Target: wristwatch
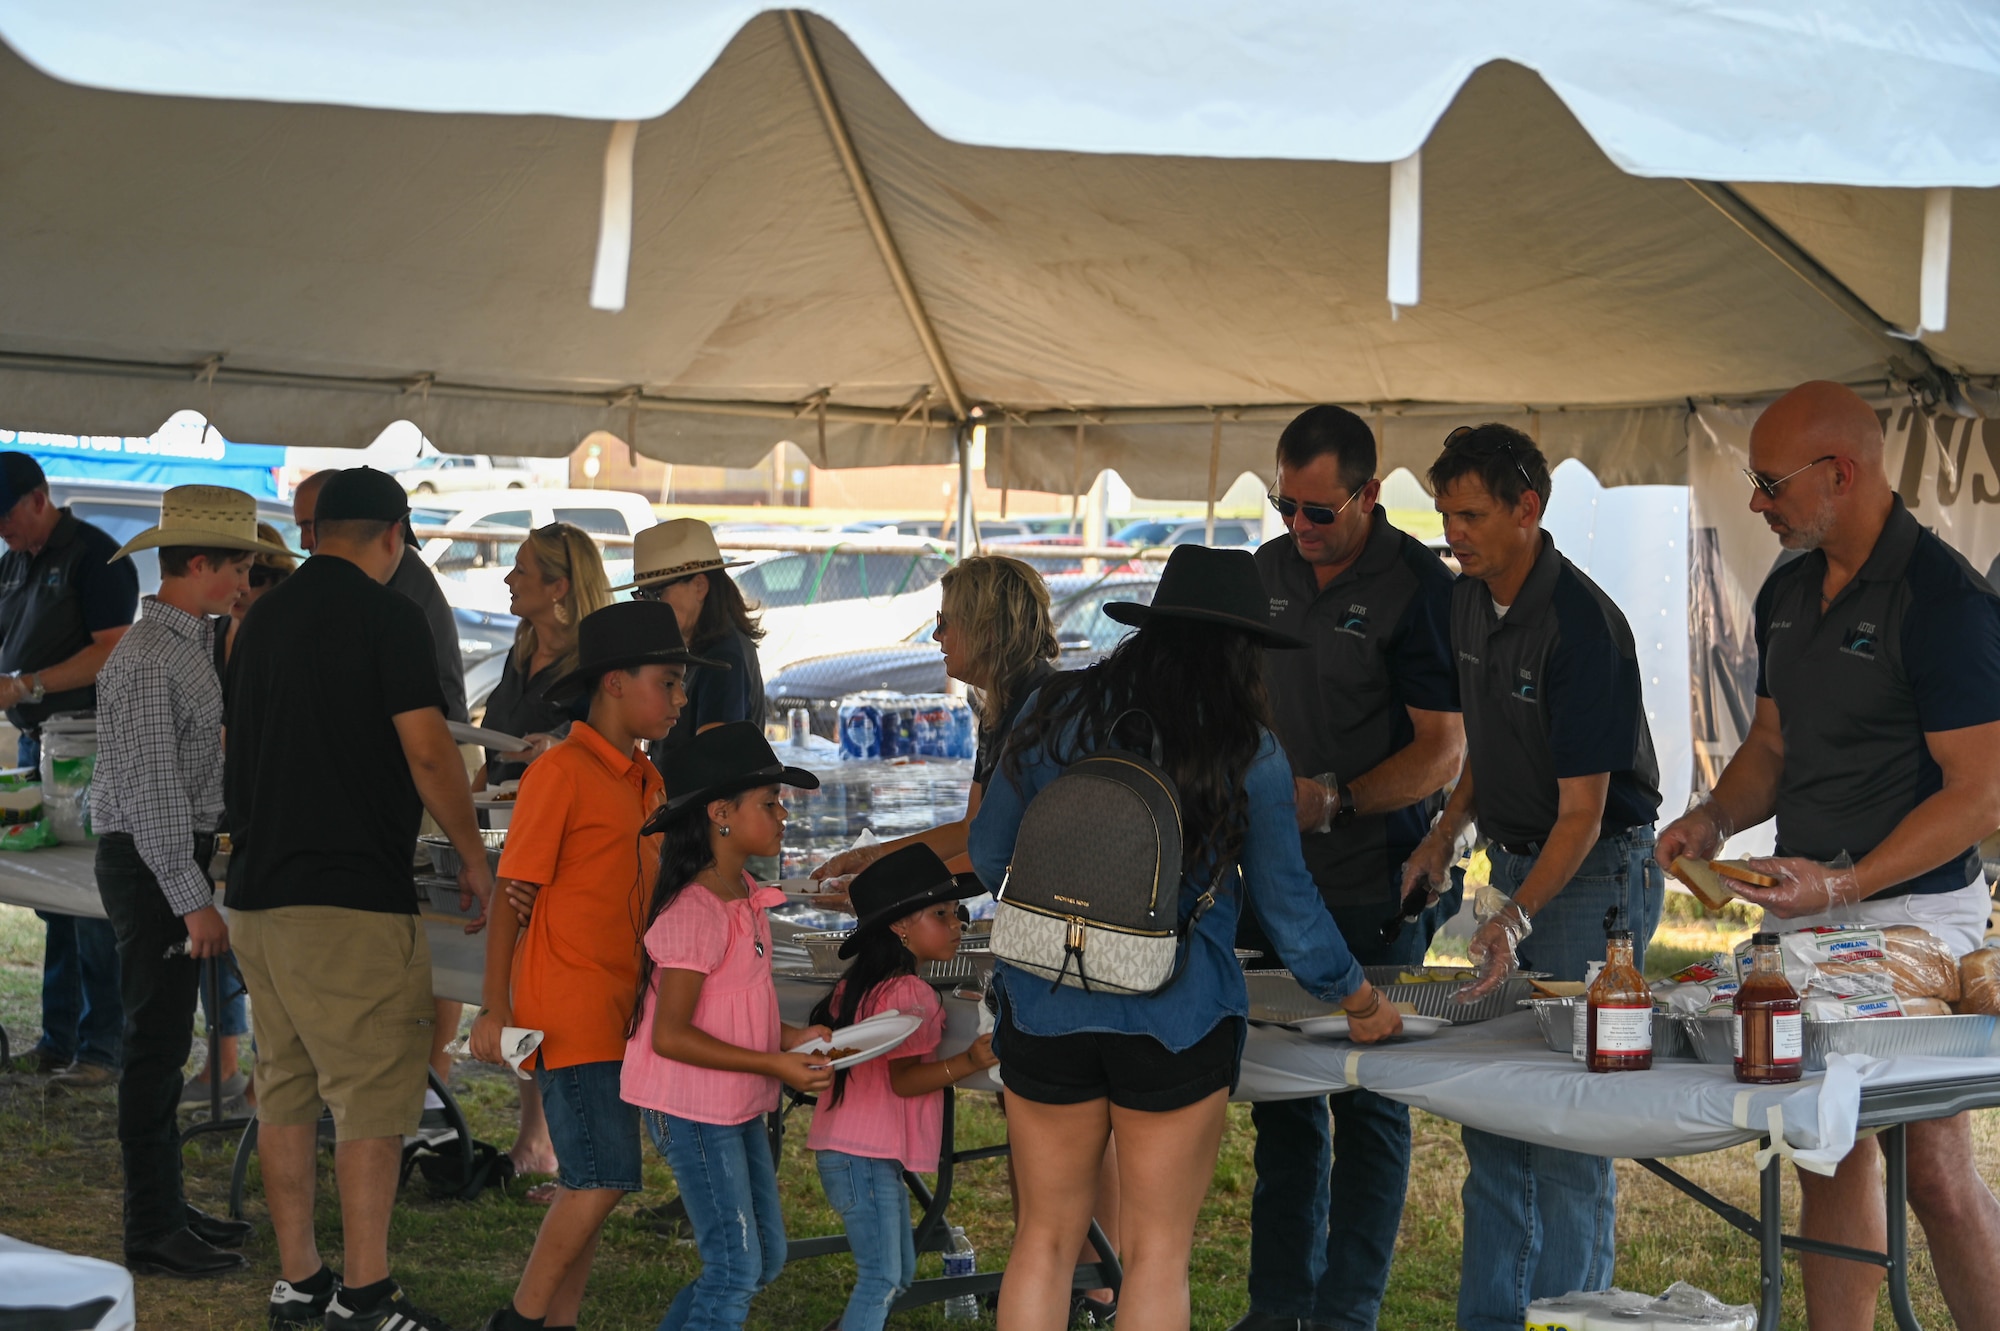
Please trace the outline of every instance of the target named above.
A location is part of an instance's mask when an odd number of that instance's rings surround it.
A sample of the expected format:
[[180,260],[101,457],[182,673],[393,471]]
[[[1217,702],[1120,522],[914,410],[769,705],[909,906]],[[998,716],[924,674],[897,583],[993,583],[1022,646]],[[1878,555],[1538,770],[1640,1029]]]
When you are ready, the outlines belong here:
[[1343,781],[1338,781],[1336,785],[1337,797],[1337,807],[1331,818],[1332,826],[1344,826],[1353,821],[1357,814],[1356,801],[1351,787]]
[[28,672],[14,674],[13,678],[21,691],[20,702],[28,704],[39,704],[44,700],[46,691],[42,683],[39,673]]

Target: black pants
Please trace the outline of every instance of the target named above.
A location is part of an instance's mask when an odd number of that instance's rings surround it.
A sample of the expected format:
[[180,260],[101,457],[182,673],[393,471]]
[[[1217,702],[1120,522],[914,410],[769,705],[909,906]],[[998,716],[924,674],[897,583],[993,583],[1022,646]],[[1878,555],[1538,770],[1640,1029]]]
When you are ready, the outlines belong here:
[[[142,1247],[171,1235],[185,1225],[181,1148],[177,1116],[184,1066],[191,1052],[200,963],[183,954],[167,960],[165,953],[187,939],[187,932],[127,834],[109,832],[98,840],[94,867],[100,895],[117,938],[124,1009],[124,1058],[118,1090],[118,1132],[125,1178],[124,1229],[126,1247]],[[196,863],[206,867],[211,838],[197,835],[194,848]]]

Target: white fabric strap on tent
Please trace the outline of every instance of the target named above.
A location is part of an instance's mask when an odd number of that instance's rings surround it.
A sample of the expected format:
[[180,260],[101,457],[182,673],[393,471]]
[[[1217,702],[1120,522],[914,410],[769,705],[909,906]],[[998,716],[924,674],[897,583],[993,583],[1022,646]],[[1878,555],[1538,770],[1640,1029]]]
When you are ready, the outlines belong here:
[[599,238],[590,296],[591,308],[612,312],[621,311],[625,304],[632,240],[633,200],[633,162],[638,129],[636,121],[620,121],[613,124],[606,144]]
[[1213,545],[1218,477],[1222,439],[1222,417],[1218,412],[1215,416],[1211,440],[1206,495],[1207,499],[1204,532],[1204,545]]
[[957,420],[964,421],[969,408],[876,197],[801,11],[785,10],[785,23],[834,147],[854,191],[858,205],[943,393]]
[[1944,331],[1946,327],[1951,251],[1951,232],[1953,191],[1949,188],[1934,188],[1927,191],[1921,265],[1919,334]]
[[1387,293],[1393,315],[1398,307],[1418,305],[1420,294],[1421,209],[1421,155],[1420,151],[1390,164],[1388,266]]

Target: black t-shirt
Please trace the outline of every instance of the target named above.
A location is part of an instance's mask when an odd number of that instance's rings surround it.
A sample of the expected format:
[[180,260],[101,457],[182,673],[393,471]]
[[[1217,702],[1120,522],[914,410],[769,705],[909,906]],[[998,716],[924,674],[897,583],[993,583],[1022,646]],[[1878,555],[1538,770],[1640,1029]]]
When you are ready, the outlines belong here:
[[[1347,781],[1371,770],[1415,740],[1409,711],[1456,712],[1460,709],[1449,634],[1453,577],[1434,552],[1398,529],[1377,508],[1366,543],[1353,563],[1323,588],[1288,534],[1266,543],[1256,554],[1274,629],[1306,640],[1306,649],[1266,652],[1265,674],[1273,712],[1274,730],[1297,776],[1312,777],[1330,771]],[[1306,833],[1301,840],[1306,863],[1330,908],[1396,903],[1400,867],[1428,830],[1435,797],[1386,814],[1360,816],[1325,833]]]
[[1610,777],[1602,825],[1606,834],[1654,822],[1660,805],[1659,773],[1645,708],[1633,637],[1623,613],[1598,587],[1563,557],[1545,532],[1537,562],[1503,619],[1485,583],[1462,577],[1454,584],[1452,632],[1479,830],[1502,844],[1539,843],[1546,838],[1559,816],[1559,780],[1605,773]]
[[1059,672],[1051,663],[1040,661],[1035,663],[1011,691],[1006,710],[990,725],[982,724],[978,729],[977,749],[972,781],[983,789],[989,786],[1005,748],[1005,742],[1015,725],[1027,700]]
[[312,904],[391,913],[418,911],[411,865],[423,808],[392,718],[400,713],[444,706],[423,611],[343,558],[317,555],[254,604],[243,622],[229,666],[228,731],[225,788],[234,844],[225,903],[237,911]]
[[[1873,550],[1857,574],[1822,613],[1819,599],[1826,571],[1825,553],[1814,551],[1772,572],[1755,605],[1759,695],[1772,698],[1778,710],[1784,754],[1775,807],[1779,853],[1829,861],[1844,851],[1857,860],[1875,849],[1920,804],[1942,788],[1943,777],[1924,736],[2000,721],[2000,597],[1964,558],[1921,525],[1898,498]],[[1981,868],[1977,846],[1967,846],[1924,874],[1876,894],[1881,898],[1954,892],[1978,880]]]
[[665,756],[686,745],[704,726],[746,720],[763,729],[769,710],[755,641],[731,626],[719,640],[699,644],[690,649],[697,655],[722,663],[728,667],[694,666],[688,669],[685,685],[688,701],[672,731],[652,748],[654,761],[664,769]]

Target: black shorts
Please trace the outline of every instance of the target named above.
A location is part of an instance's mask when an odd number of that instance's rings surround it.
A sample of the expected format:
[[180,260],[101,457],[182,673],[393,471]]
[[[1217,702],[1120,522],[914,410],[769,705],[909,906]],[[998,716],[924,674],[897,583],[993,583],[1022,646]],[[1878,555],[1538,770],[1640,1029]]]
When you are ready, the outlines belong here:
[[1120,1108],[1146,1112],[1166,1112],[1184,1108],[1222,1090],[1234,1090],[1238,1076],[1245,1024],[1241,1018],[1227,1017],[1198,1042],[1177,1054],[1152,1036],[1083,1031],[1059,1036],[1039,1036],[1020,1031],[1003,1001],[993,1048],[1000,1058],[1000,1076],[1008,1092],[1034,1102],[1067,1105],[1107,1098]]

